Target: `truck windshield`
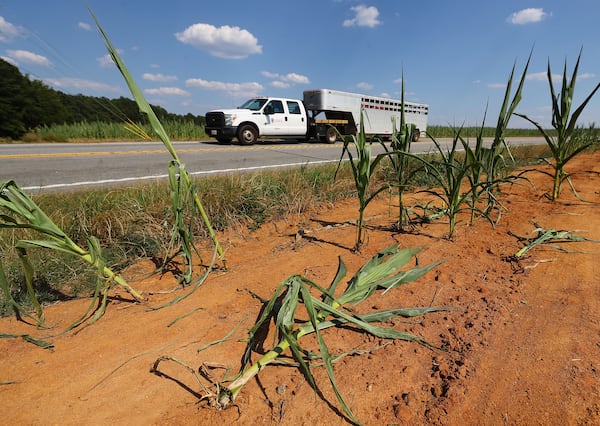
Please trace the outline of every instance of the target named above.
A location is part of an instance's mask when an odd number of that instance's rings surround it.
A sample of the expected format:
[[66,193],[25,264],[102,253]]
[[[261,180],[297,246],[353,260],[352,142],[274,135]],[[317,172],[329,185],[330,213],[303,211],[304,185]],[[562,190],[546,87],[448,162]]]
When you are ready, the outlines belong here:
[[254,98],[247,101],[238,108],[241,109],[248,109],[253,111],[257,111],[261,109],[264,104],[266,103],[267,99],[263,98]]

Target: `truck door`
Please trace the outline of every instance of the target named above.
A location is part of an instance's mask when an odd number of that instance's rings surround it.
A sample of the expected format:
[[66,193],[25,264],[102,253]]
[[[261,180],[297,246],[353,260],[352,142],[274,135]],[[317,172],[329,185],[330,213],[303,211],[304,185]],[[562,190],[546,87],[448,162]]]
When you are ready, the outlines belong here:
[[298,101],[287,100],[286,104],[288,112],[285,123],[286,133],[290,135],[296,135],[301,136],[307,134],[307,126],[305,114],[303,112],[300,105]]
[[272,100],[267,103],[263,109],[263,112],[265,116],[265,123],[264,128],[262,133],[266,136],[273,136],[282,134],[283,130],[286,116],[282,100]]

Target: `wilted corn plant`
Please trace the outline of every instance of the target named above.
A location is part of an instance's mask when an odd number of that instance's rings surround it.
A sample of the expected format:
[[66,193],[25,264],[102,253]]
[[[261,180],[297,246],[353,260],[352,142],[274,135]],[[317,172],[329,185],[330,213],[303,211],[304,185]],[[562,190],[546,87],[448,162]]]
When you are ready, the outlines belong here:
[[[364,127],[364,115],[362,110],[361,112],[359,131],[357,135],[353,135],[351,140],[345,138],[343,148],[340,159],[338,163],[338,170],[342,162],[345,153],[347,154],[352,172],[355,186],[359,203],[359,217],[357,221],[357,235],[354,249],[359,251],[363,243],[364,213],[367,206],[381,191],[387,189],[387,184],[373,191],[370,188],[370,183],[378,166],[383,158],[387,156],[387,153],[382,153],[373,158],[371,152],[371,146],[367,138]],[[352,141],[354,146],[355,158],[350,147],[350,141]]]
[[[578,235],[574,234],[575,231],[558,230],[552,229],[547,230],[538,226],[531,232],[537,236],[532,237],[523,237],[510,233],[510,235],[515,236],[519,241],[527,243],[524,247],[517,251],[514,257],[516,258],[520,258],[526,255],[529,251],[538,246],[543,245],[549,245],[549,243],[578,242],[582,242],[586,241],[591,242],[600,242],[600,241],[591,239]],[[549,246],[558,250],[567,251],[560,246],[554,245]]]
[[[249,332],[249,338],[242,360],[242,369],[238,376],[231,381],[227,380],[223,383],[214,383],[216,391],[211,393],[204,385],[204,392],[210,392],[202,398],[209,400],[211,406],[222,409],[232,405],[243,387],[265,367],[276,360],[289,349],[313,388],[317,388],[308,357],[308,351],[299,343],[302,337],[315,332],[319,347],[319,355],[310,359],[320,359],[326,371],[335,394],[343,410],[353,422],[360,423],[344,400],[335,380],[332,355],[325,341],[322,330],[349,324],[353,326],[352,330],[359,330],[380,338],[418,342],[430,346],[425,340],[413,334],[386,326],[372,324],[384,322],[396,317],[414,317],[433,312],[450,309],[442,307],[391,309],[359,315],[352,312],[351,307],[365,301],[379,290],[387,291],[417,279],[442,262],[437,262],[427,266],[402,269],[421,249],[399,249],[396,244],[376,253],[348,282],[346,288],[339,297],[335,296],[337,286],[347,274],[347,269],[340,256],[337,272],[329,287],[325,288],[300,275],[292,275],[281,283],[265,306],[260,317]],[[271,319],[275,321],[277,345],[252,364],[251,355],[259,344],[257,334]],[[176,358],[162,357],[155,362],[152,370],[157,373],[160,362],[168,360],[184,365]],[[298,311],[301,304],[309,320],[299,324]],[[191,369],[197,379],[195,371]]]
[[599,82],[592,91],[571,115],[571,111],[576,81],[581,55],[580,50],[570,81],[568,80],[566,60],[564,65],[560,95],[556,94],[549,60],[547,70],[547,78],[549,83],[552,106],[552,127],[557,131],[554,137],[537,122],[523,114],[516,114],[533,124],[537,128],[544,138],[551,151],[552,161],[542,159],[554,169],[551,173],[540,171],[553,178],[553,187],[550,199],[554,202],[560,195],[563,181],[568,181],[573,193],[578,196],[570,179],[570,175],[565,170],[566,164],[579,153],[591,146],[593,142],[577,137],[581,134],[577,126],[577,121],[588,103],[600,87]]
[[[132,295],[138,302],[144,298],[136,291],[121,277],[106,266],[101,254],[100,246],[98,240],[93,237],[88,237],[88,250],[79,246],[70,239],[35,203],[14,181],[2,181],[0,185],[0,229],[23,229],[41,235],[41,239],[28,240],[22,239],[17,241],[15,246],[22,265],[29,300],[36,312],[38,325],[42,326],[44,319],[43,310],[39,303],[33,287],[34,268],[28,260],[27,251],[34,248],[44,248],[58,251],[75,256],[96,268],[103,279],[98,281],[93,299],[87,312],[73,326],[80,324],[87,316],[98,298],[102,296],[94,320],[103,314],[105,309],[109,290],[115,284],[122,287]],[[27,309],[16,302],[11,295],[3,273],[0,284],[6,297],[16,314],[30,317]]]
[[[115,64],[125,80],[141,112],[147,115],[153,129],[163,143],[172,158],[169,167],[169,179],[171,191],[172,208],[175,218],[172,230],[173,241],[178,241],[179,247],[176,254],[181,256],[187,266],[182,278],[187,285],[192,281],[193,266],[192,253],[195,249],[193,242],[192,224],[196,211],[200,214],[219,255],[224,267],[226,267],[225,257],[209,218],[201,202],[196,185],[192,180],[185,166],[181,161],[161,123],[142,93],[92,11],[90,11],[107,49]],[[192,210],[189,214],[190,222],[186,224],[185,217],[186,208],[189,204],[188,200],[192,200]]]

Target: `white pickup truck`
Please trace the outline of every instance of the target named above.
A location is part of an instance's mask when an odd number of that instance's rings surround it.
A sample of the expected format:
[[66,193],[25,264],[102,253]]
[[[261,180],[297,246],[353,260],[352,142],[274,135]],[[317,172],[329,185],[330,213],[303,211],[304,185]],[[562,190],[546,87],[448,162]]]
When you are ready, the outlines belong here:
[[[385,138],[391,136],[393,128],[392,116],[399,124],[402,104],[399,100],[325,89],[304,91],[304,100],[270,97],[258,97],[248,100],[240,108],[210,111],[206,115],[206,133],[221,143],[228,145],[235,137],[241,145],[251,145],[261,138],[307,140],[314,139],[333,144],[339,136],[356,135],[363,113],[365,133],[369,136],[379,136]],[[429,105],[412,103],[404,101],[405,120],[415,125],[416,129],[413,139],[415,140],[426,131]]]

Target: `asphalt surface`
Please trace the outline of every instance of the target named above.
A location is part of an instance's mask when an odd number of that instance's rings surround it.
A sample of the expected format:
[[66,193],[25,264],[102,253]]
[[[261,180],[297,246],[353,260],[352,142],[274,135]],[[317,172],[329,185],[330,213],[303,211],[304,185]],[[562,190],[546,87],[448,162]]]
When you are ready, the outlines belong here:
[[[106,142],[98,143],[5,144],[0,145],[0,181],[13,180],[20,186],[31,193],[46,191],[63,191],[82,188],[103,187],[114,185],[134,185],[138,183],[168,178],[168,167],[171,157],[161,142]],[[220,145],[213,141],[173,142],[175,150],[191,175],[204,176],[222,173],[233,173],[331,163],[336,163],[340,158],[343,146],[341,142],[332,145],[314,142],[296,143],[274,141],[260,142],[252,146]],[[412,152],[434,152],[435,148],[429,139],[412,143]],[[534,144],[544,143],[541,138],[514,138],[510,140],[511,145]],[[372,144],[373,153],[384,151],[378,144]],[[450,139],[439,139],[444,143],[449,143]]]

